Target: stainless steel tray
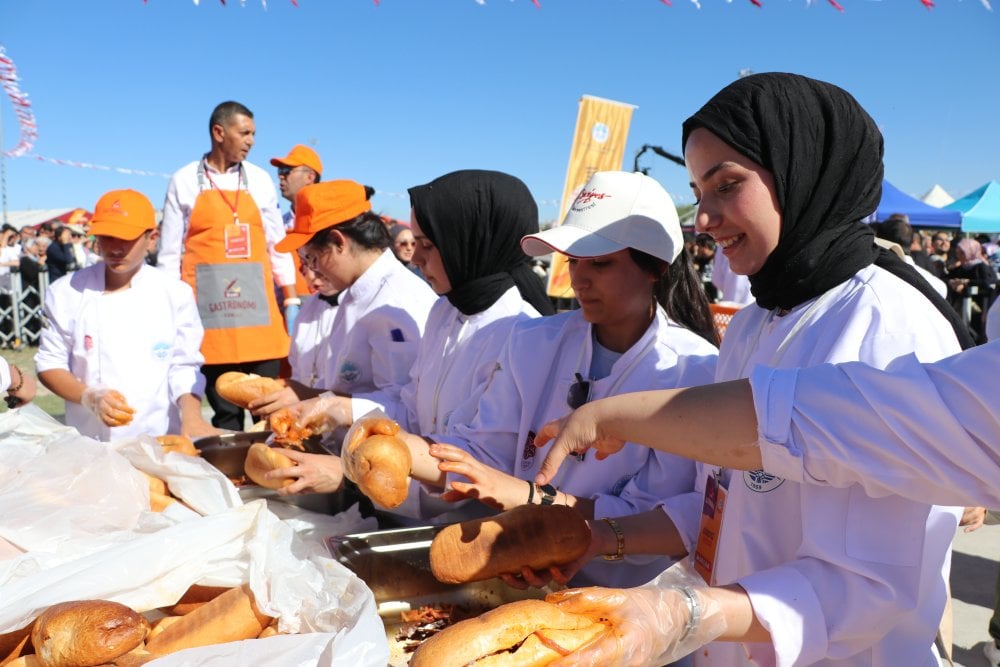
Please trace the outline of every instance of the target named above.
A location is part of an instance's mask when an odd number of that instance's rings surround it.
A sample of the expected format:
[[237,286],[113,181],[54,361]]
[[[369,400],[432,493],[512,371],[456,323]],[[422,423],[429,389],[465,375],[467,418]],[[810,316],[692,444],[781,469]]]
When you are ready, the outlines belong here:
[[470,609],[491,609],[506,603],[529,598],[540,599],[553,589],[516,590],[496,579],[459,585],[441,583],[432,576],[429,563],[429,546],[435,535],[443,526],[417,527],[378,531],[328,538],[328,547],[335,558],[354,572],[371,588],[378,606],[378,612],[383,621],[390,650],[390,665],[407,665],[410,655],[404,652],[402,643],[395,639],[403,624],[400,613],[423,606],[446,603],[460,605]]

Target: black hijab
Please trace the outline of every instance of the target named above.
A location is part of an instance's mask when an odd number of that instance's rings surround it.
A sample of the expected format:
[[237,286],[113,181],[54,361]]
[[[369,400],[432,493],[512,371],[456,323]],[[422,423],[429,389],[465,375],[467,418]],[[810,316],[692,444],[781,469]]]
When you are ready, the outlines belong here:
[[757,273],[748,277],[753,295],[760,307],[789,309],[817,297],[873,263],[915,287],[949,320],[964,350],[974,344],[967,328],[955,312],[912,267],[889,251],[876,246],[872,229],[860,221],[876,209],[881,197],[883,137],[872,119],[851,95],[835,85],[794,74],[768,73],[743,77],[724,88],[683,124],[682,146],[696,128],[706,128],[736,150],[772,173],[782,221],[778,244]]
[[554,312],[541,280],[531,267],[530,259],[520,248],[521,237],[539,231],[537,206],[527,186],[517,178],[500,172],[481,170],[461,170],[444,175],[427,184],[408,189],[416,221],[423,233],[438,249],[452,289],[445,295],[458,310],[469,316],[491,307],[509,288],[516,285],[522,297],[544,316]]

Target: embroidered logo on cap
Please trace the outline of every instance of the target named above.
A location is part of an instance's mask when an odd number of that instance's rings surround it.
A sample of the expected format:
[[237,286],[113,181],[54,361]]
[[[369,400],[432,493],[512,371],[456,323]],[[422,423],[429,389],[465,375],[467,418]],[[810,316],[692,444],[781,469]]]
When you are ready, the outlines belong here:
[[600,200],[613,198],[611,194],[594,190],[585,190],[580,192],[575,199],[571,208],[575,211],[584,211],[594,207]]

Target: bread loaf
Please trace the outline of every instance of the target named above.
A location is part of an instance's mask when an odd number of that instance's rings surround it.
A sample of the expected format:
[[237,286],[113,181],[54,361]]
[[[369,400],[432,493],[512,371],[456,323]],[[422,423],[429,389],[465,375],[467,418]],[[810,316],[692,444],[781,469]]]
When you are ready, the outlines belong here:
[[412,457],[408,447],[401,439],[395,437],[399,430],[399,425],[389,419],[370,419],[356,425],[351,437],[341,455],[345,477],[359,485],[359,489],[377,505],[390,509],[400,506],[405,500],[409,491]]
[[44,667],[74,667],[105,664],[137,647],[145,640],[150,628],[148,621],[144,617],[128,607],[116,602],[101,600],[85,600],[60,603],[50,607],[37,618],[32,631],[32,642],[39,661]]
[[21,655],[29,641],[33,625],[31,623],[23,628],[8,633],[0,634],[0,665],[6,665],[11,661]]
[[234,371],[221,374],[217,379],[215,385],[216,390],[222,398],[242,408],[247,408],[250,402],[278,391],[285,386],[285,382],[282,380]]
[[465,620],[447,628],[420,644],[409,663],[410,667],[457,667],[473,664],[477,667],[521,667],[547,664],[568,655],[593,640],[607,630],[608,626],[580,615],[563,611],[555,605],[539,600],[525,600],[507,604],[487,612],[478,617]]
[[155,438],[160,444],[165,452],[175,452],[192,456],[199,456],[200,453],[193,443],[191,439],[183,435],[162,435]]
[[175,604],[163,610],[173,615],[184,615],[191,612],[229,590],[229,587],[224,587],[206,586],[195,584],[190,587]]
[[463,583],[488,579],[504,573],[519,573],[523,567],[539,570],[572,562],[584,555],[590,545],[591,533],[582,516],[573,508],[562,506],[523,505],[498,515],[450,525],[441,530],[432,541],[429,554],[432,573],[442,583]]
[[189,648],[256,638],[273,619],[259,611],[248,585],[230,589],[186,615],[172,624],[147,643],[146,650],[156,655],[162,655]]
[[290,478],[274,479],[267,479],[263,476],[269,471],[294,466],[295,462],[280,452],[278,448],[273,448],[264,443],[254,443],[248,449],[244,466],[244,472],[254,483],[267,488],[278,489],[293,483],[294,479]]

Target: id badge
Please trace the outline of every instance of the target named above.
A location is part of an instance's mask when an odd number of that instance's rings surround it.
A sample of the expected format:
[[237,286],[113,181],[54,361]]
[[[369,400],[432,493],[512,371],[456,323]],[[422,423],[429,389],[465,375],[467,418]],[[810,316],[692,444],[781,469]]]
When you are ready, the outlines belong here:
[[225,257],[228,259],[245,259],[250,257],[250,237],[249,226],[234,219],[234,222],[226,225],[224,232],[224,237]]
[[695,569],[709,585],[714,585],[714,566],[717,561],[719,542],[728,491],[721,481],[720,472],[710,475],[706,482],[704,502],[694,560]]

